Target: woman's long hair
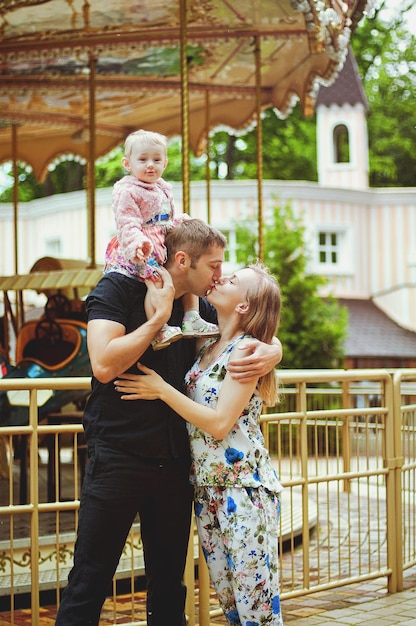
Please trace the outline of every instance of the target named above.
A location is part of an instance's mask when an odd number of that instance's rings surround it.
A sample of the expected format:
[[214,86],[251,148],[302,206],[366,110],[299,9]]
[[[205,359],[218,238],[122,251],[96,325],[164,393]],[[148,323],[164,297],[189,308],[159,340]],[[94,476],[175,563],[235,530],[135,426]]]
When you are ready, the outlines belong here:
[[[248,267],[256,272],[258,279],[248,290],[247,294],[248,310],[241,318],[241,326],[243,331],[263,342],[270,343],[275,335],[279,326],[281,306],[280,288],[277,281],[271,274],[268,268],[258,260],[255,264],[248,265]],[[275,369],[259,379],[258,392],[267,406],[274,406],[278,398],[278,381]]]

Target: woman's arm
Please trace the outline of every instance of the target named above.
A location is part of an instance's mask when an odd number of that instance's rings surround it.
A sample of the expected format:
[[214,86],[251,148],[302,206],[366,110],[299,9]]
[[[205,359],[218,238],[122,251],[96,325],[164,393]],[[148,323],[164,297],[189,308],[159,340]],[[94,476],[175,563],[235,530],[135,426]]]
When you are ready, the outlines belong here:
[[138,367],[145,375],[122,374],[115,382],[116,390],[122,393],[122,400],[131,400],[144,399],[148,400],[161,399],[186,420],[219,440],[226,436],[238,419],[253,394],[257,382],[251,381],[247,383],[238,382],[227,373],[222,384],[216,408],[201,405],[189,398],[173,387],[154,371],[138,363]]

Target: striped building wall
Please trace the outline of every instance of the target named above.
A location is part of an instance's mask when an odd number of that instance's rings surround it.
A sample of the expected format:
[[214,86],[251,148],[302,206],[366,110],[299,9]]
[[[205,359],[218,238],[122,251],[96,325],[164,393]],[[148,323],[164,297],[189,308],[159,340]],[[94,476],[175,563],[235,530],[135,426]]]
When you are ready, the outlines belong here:
[[[310,270],[329,277],[331,291],[336,297],[373,299],[391,317],[406,328],[416,331],[416,189],[366,189],[362,190],[328,187],[308,182],[263,181],[264,218],[269,219],[276,202],[290,203],[306,227],[306,242],[311,255]],[[28,272],[37,259],[43,256],[88,259],[87,200],[85,192],[73,192],[20,204],[18,211],[19,274]],[[256,181],[212,181],[211,186],[211,201],[210,222],[228,235],[231,262],[224,270],[232,269],[233,251],[235,244],[235,226],[237,222],[248,219],[256,220],[258,207]],[[96,263],[103,263],[106,243],[115,232],[111,204],[111,189],[98,189],[96,193]],[[2,244],[0,248],[0,276],[14,274],[14,247],[13,210],[11,205],[3,203],[0,207],[0,227]],[[206,185],[202,181],[191,184],[191,215],[208,220]],[[337,243],[337,263],[322,262],[319,240],[323,233],[330,236],[335,235]],[[180,184],[174,184],[174,193],[177,210],[182,211],[182,189]]]

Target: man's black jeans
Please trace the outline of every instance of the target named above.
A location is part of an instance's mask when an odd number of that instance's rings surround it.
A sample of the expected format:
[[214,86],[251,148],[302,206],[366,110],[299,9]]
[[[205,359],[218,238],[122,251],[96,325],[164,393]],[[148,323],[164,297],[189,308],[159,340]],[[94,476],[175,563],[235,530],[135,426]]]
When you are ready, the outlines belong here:
[[139,513],[147,582],[147,626],[185,626],[184,607],[186,592],[183,579],[189,536],[193,489],[189,482],[189,458],[164,460],[149,459],[138,457],[98,441],[91,448],[82,492],[74,562],[57,616],[56,626],[77,626],[98,625],[102,606],[111,588],[111,581],[116,569],[128,534],[137,512]]

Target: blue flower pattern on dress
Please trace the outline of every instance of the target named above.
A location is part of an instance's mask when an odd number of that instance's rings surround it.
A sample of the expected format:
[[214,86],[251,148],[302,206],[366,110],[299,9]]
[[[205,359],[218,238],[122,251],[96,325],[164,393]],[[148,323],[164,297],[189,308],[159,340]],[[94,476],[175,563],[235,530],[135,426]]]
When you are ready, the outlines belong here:
[[232,464],[233,464],[239,461],[244,457],[244,453],[241,451],[237,450],[234,448],[227,448],[225,452],[225,456],[227,463]]
[[275,596],[272,602],[272,606],[273,614],[279,614],[281,609],[280,600],[280,596]]
[[238,612],[234,609],[226,614],[226,617],[230,624],[233,625],[238,625],[241,623],[238,614]]

